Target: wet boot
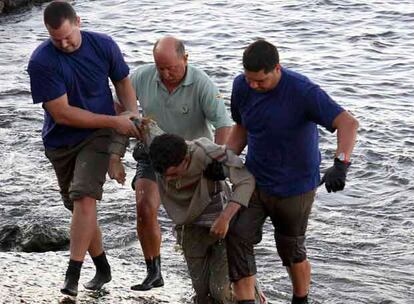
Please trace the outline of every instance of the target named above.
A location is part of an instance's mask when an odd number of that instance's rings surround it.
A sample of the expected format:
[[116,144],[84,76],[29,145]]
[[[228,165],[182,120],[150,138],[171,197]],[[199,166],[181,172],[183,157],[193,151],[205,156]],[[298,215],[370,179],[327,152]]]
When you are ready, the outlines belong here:
[[76,297],[78,293],[78,283],[80,275],[80,273],[83,262],[79,261],[71,260],[70,259],[68,268],[66,272],[64,284],[60,291],[63,294]]
[[89,290],[100,290],[103,286],[106,283],[110,282],[112,278],[111,275],[111,269],[109,264],[106,258],[106,255],[104,251],[102,254],[96,257],[92,257],[92,259],[95,265],[96,269],[96,273],[93,279],[90,281],[84,284],[84,287]]
[[151,259],[145,260],[147,267],[147,276],[141,284],[138,284],[131,287],[132,290],[140,291],[144,291],[149,290],[156,287],[161,287],[165,284],[164,283],[161,273],[161,267],[160,256],[158,256]]
[[307,295],[303,297],[298,297],[294,295],[293,295],[291,304],[306,304],[310,303],[308,301],[308,297]]

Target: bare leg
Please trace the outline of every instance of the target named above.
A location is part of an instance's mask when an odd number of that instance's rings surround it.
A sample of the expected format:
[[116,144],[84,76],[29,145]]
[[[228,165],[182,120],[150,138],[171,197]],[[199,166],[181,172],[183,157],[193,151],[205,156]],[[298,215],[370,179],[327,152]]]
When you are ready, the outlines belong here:
[[141,284],[138,284],[131,287],[132,290],[138,290],[142,291],[151,289],[155,287],[160,287],[164,285],[164,282],[161,273],[161,260],[160,256],[161,232],[157,217],[160,204],[160,197],[157,184],[153,181],[148,179],[140,178],[135,182],[137,209],[137,233],[144,255],[147,268],[147,276]]
[[102,241],[102,234],[99,225],[97,225],[96,228],[95,232],[89,246],[88,251],[91,257],[95,257],[101,254],[102,254],[103,250]]
[[135,185],[136,189],[137,227],[137,234],[146,260],[160,255],[161,233],[157,217],[160,204],[160,198],[157,185],[155,182],[148,179],[138,179]]
[[287,267],[287,270],[291,279],[293,288],[293,294],[299,297],[303,297],[307,295],[309,291],[311,274],[311,267],[310,263],[306,260],[299,263],[294,263],[291,267]]
[[255,286],[256,280],[255,276],[251,276],[240,279],[239,281],[233,283],[233,291],[237,300],[237,301],[246,300],[254,300],[255,298]]
[[89,247],[93,238],[96,233],[97,222],[96,211],[96,199],[89,197],[85,197],[81,199],[74,202],[74,209],[72,217],[70,236],[71,241],[70,244],[70,259],[77,261],[83,261],[87,250]]
[[66,272],[64,285],[61,289],[62,293],[67,295],[76,296],[78,291],[78,282],[83,261],[87,250],[90,245],[92,239],[96,233],[97,222],[96,215],[96,199],[89,197],[85,197],[74,202],[74,208],[72,218],[70,233],[70,259],[68,268]]

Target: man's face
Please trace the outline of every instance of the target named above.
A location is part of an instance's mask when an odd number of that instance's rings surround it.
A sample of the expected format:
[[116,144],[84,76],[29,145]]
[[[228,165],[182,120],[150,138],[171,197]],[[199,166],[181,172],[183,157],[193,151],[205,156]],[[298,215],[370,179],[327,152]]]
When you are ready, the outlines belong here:
[[78,16],[76,23],[72,23],[68,20],[65,20],[62,24],[58,29],[54,29],[46,24],[46,27],[49,33],[51,41],[55,47],[63,52],[68,53],[73,52],[79,48],[81,44],[80,21]]
[[164,54],[155,53],[154,56],[155,63],[161,79],[166,85],[178,86],[185,76],[187,63],[187,55],[183,56],[178,56],[176,53]]
[[267,92],[275,88],[279,81],[281,76],[281,66],[278,64],[271,72],[266,73],[262,70],[258,72],[254,72],[246,70],[244,72],[245,78],[249,86],[254,90],[262,93]]
[[166,181],[168,182],[168,181],[177,179],[183,176],[186,172],[188,168],[189,162],[189,158],[187,155],[182,162],[178,165],[176,166],[172,166],[167,169],[163,175]]

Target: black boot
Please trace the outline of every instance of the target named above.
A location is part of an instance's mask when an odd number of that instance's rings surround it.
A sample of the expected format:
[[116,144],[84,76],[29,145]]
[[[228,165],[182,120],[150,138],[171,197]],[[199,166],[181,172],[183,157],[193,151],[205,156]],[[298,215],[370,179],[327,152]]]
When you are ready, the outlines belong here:
[[94,262],[96,269],[96,273],[93,279],[90,281],[84,284],[84,288],[91,290],[100,290],[104,284],[110,282],[112,278],[111,275],[111,269],[109,264],[106,258],[106,255],[104,251],[102,254],[96,257],[92,257],[93,262]]
[[308,304],[308,297],[307,295],[303,297],[298,297],[295,295],[293,295],[291,304]]
[[64,284],[60,291],[64,294],[67,295],[73,296],[77,296],[78,290],[78,283],[80,275],[81,268],[83,262],[79,261],[71,260],[69,262],[68,270],[67,268]]
[[151,259],[145,260],[147,267],[147,276],[142,283],[143,284],[138,284],[131,287],[132,290],[141,291],[149,290],[155,287],[161,287],[165,284],[164,283],[161,273],[161,267],[160,256],[158,256]]

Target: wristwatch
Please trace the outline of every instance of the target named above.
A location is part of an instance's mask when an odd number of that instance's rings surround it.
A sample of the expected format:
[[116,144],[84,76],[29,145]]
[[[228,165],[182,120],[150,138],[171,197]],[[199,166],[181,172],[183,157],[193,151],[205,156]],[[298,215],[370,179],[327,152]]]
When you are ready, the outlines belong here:
[[346,160],[345,157],[345,153],[341,152],[337,157],[340,161],[346,164],[350,163],[350,160]]

